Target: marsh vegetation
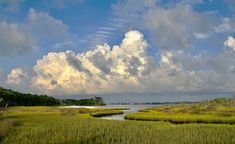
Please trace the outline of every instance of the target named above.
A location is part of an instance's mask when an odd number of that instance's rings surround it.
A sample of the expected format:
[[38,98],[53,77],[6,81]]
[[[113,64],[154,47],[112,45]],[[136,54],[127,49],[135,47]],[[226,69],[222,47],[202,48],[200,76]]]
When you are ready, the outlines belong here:
[[235,124],[235,99],[233,98],[226,99],[224,98],[219,98],[209,101],[204,101],[197,104],[183,104],[185,103],[174,105],[164,105],[160,107],[154,108],[149,108],[141,110],[137,113],[134,113],[126,115],[125,118],[130,120],[134,120],[155,121],[165,121],[175,123],[214,123]]
[[[128,120],[124,121],[106,120],[94,118],[93,116],[98,115],[110,114],[112,112],[115,114],[124,110],[121,108],[116,109],[114,108],[109,109],[99,108],[94,108],[90,109],[86,108],[75,108],[53,107],[43,107],[13,107],[1,109],[0,122],[0,135],[1,143],[6,144],[31,144],[58,143],[85,144],[83,143],[98,144],[154,144],[165,143],[169,144],[196,143],[194,144],[203,143],[211,143],[216,144],[222,143],[226,144],[235,143],[235,125],[225,124],[183,124],[177,125],[169,122],[159,121],[130,121]],[[164,112],[169,112],[169,110],[180,111],[184,113],[180,110],[184,104],[183,105],[165,106],[158,108],[151,108],[142,110],[140,113],[149,113],[156,110]],[[222,105],[217,111],[222,112],[227,111],[226,106]],[[191,111],[188,107],[196,107],[192,105],[191,106],[187,105],[187,115]],[[234,112],[231,106],[229,114]]]

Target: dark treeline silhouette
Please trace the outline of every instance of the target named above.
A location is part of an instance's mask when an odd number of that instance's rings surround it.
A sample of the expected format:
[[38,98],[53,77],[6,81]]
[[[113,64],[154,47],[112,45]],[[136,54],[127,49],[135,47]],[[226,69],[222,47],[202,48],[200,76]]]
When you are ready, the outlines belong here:
[[86,99],[75,100],[73,99],[67,99],[61,100],[63,104],[68,105],[77,105],[86,106],[84,105],[89,106],[99,106],[106,105],[101,97],[94,97],[96,98]]
[[106,105],[101,97],[97,97],[89,99],[73,100],[75,99],[66,99],[60,100],[62,99],[57,99],[53,97],[45,95],[40,95],[26,94],[11,90],[0,87],[0,107],[17,106],[47,106],[66,105]]
[[0,88],[0,105],[1,107],[14,106],[47,106],[60,105],[60,100],[56,99],[55,98],[44,95],[38,95],[26,94],[11,90],[5,89],[1,87]]

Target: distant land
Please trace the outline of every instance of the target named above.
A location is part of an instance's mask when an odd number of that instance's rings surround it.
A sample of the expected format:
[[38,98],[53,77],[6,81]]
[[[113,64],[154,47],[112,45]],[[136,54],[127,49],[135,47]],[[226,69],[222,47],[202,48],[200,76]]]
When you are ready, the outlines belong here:
[[97,97],[86,99],[81,99],[77,100],[73,99],[57,99],[51,96],[43,95],[35,95],[28,93],[23,93],[0,87],[0,107],[17,106],[51,106],[66,105],[70,105],[89,106],[99,106],[106,105],[102,98],[101,97]]
[[[82,97],[79,99],[76,97],[67,97],[55,98],[51,96],[43,95],[36,95],[28,93],[23,93],[8,89],[3,89],[5,88],[0,87],[0,105],[1,107],[8,106],[43,106],[64,105],[69,105],[88,106],[92,106],[113,105],[152,105],[173,104],[178,104],[183,103],[192,104],[197,103],[203,100],[207,100],[222,97],[228,97],[226,98],[232,97],[232,94],[223,95],[219,94],[214,96],[215,95],[205,96],[202,95],[196,96],[200,98],[188,99],[194,96],[191,96],[177,95],[177,98],[165,95],[163,96],[157,96],[151,95],[150,94],[149,99],[146,103],[146,99],[135,101],[131,101],[133,97],[134,98],[140,98],[140,96],[139,95],[133,96],[119,96],[124,99],[122,99],[119,101],[111,101],[107,98],[109,97],[113,98],[117,96],[92,96]],[[151,100],[154,102],[149,102],[149,100]]]
[[153,102],[139,103],[121,103],[123,102],[117,103],[109,103],[109,105],[155,105],[170,104],[182,104],[180,103],[189,104],[195,104],[200,102],[183,101],[179,101],[177,102]]

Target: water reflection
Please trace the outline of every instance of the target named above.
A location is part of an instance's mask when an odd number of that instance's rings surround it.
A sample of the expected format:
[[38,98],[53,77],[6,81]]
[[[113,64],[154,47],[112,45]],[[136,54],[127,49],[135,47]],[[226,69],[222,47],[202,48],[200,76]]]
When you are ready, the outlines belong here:
[[124,113],[123,114],[115,115],[101,117],[101,119],[114,120],[126,120],[124,119],[125,115],[126,115],[130,113],[134,113],[139,111],[139,110],[151,107],[158,107],[161,105],[116,105],[112,106],[108,106],[106,107],[117,108],[129,108],[129,110],[124,110]]
[[139,111],[139,110],[151,107],[159,107],[160,105],[160,104],[158,105],[115,105],[99,106],[65,106],[65,108],[130,108],[127,110],[122,111],[125,113],[122,114],[114,115],[101,117],[101,119],[114,120],[126,120],[124,119],[125,115],[126,115],[130,113],[134,113]]

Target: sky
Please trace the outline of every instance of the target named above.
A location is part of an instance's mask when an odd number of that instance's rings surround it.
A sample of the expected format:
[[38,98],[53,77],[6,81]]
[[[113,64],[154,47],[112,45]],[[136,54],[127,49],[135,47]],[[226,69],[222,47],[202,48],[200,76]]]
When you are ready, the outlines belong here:
[[31,0],[0,0],[0,86],[23,92],[49,95],[60,98],[79,98],[97,95],[105,97],[109,102],[116,101],[163,101],[196,100],[222,96],[230,96],[235,94],[235,0],[110,0],[43,0],[39,1]]

